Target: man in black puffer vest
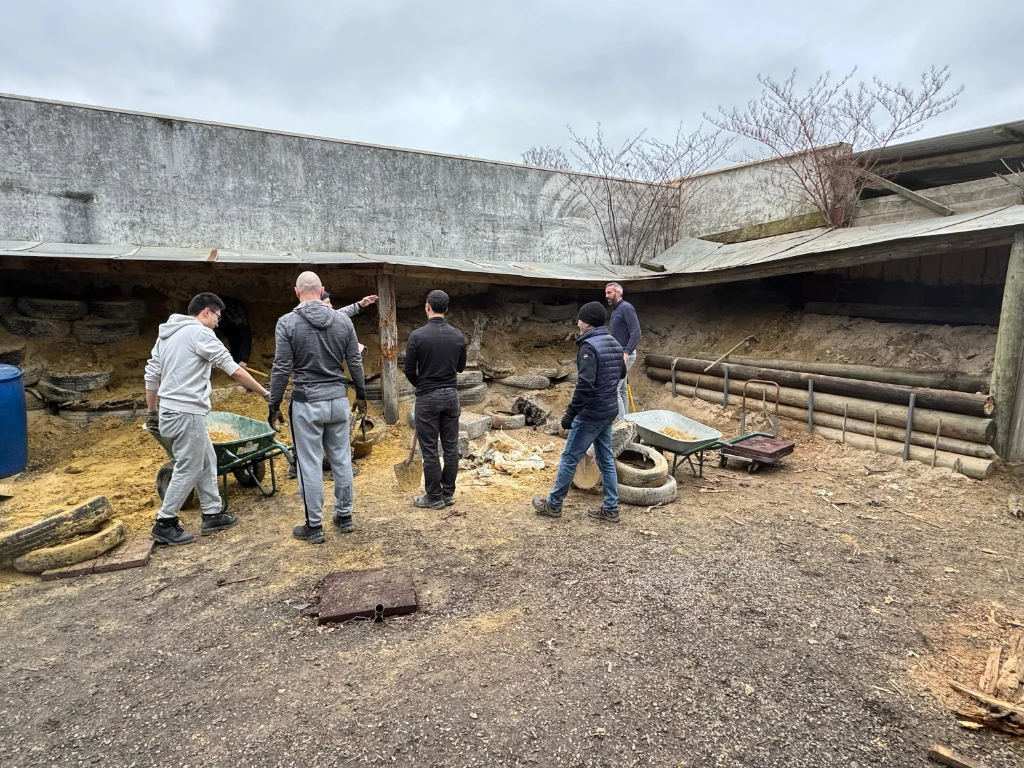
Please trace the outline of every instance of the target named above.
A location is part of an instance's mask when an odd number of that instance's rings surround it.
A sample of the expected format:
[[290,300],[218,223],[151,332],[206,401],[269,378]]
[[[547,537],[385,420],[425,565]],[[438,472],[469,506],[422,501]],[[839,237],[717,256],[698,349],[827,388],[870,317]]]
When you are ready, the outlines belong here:
[[611,426],[619,414],[618,387],[626,372],[622,347],[608,331],[604,307],[598,302],[590,302],[580,309],[577,322],[580,332],[576,342],[578,378],[573,397],[561,422],[562,427],[569,430],[553,489],[547,498],[534,498],[532,503],[537,515],[558,518],[562,516],[562,506],[579,463],[592,443],[602,478],[603,502],[601,508],[588,510],[588,515],[597,521],[619,522],[617,483],[611,437]]

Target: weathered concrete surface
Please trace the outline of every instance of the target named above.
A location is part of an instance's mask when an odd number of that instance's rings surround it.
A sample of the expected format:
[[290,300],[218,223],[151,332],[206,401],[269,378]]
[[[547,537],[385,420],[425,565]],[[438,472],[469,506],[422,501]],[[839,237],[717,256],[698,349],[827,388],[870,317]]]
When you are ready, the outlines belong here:
[[0,95],[0,239],[202,247],[365,252],[414,256],[529,261],[588,261],[606,260],[597,223],[573,210],[562,174],[523,166],[42,101]]

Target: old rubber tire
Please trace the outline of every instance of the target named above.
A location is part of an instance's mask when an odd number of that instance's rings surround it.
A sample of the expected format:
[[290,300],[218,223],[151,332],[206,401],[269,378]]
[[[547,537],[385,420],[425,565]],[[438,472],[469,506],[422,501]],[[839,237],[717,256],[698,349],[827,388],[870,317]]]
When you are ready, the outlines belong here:
[[478,360],[478,366],[486,379],[501,380],[510,376],[514,375],[516,370],[515,366],[504,361],[492,361]]
[[17,309],[23,315],[31,318],[53,320],[77,320],[85,316],[89,310],[86,301],[74,300],[43,299],[27,297],[20,297],[16,303]]
[[25,392],[26,411],[40,410],[46,407],[46,402],[44,398],[34,390],[26,387]]
[[[382,401],[382,383],[379,377],[365,383],[365,392],[367,400]],[[411,395],[415,396],[415,388],[401,372],[398,377],[398,392],[399,398],[407,397]]]
[[21,365],[24,359],[25,348],[26,344],[23,340],[15,339],[8,337],[8,341],[0,340],[0,363],[11,365]]
[[[633,444],[626,447],[615,459],[616,476],[619,482],[628,486],[640,488],[656,488],[662,486],[668,473],[668,463],[662,454],[649,446],[638,444]],[[643,462],[644,468],[636,467],[633,462]]]
[[13,558],[43,547],[49,547],[78,534],[97,530],[112,516],[113,510],[106,497],[98,496],[70,510],[56,512],[28,526],[0,535],[0,562]]
[[667,474],[665,482],[659,487],[653,488],[639,488],[618,483],[618,494],[619,502],[630,505],[644,507],[669,503],[675,500],[677,496],[677,483],[673,476]]
[[82,402],[86,399],[86,393],[59,387],[54,384],[45,377],[34,386],[38,392],[47,401],[61,405],[70,405]]
[[98,532],[86,537],[60,545],[34,550],[17,558],[13,562],[14,568],[20,572],[29,573],[40,573],[44,571],[74,565],[97,557],[121,543],[125,537],[125,526],[121,520],[112,520],[108,525]]
[[507,377],[500,380],[501,384],[521,389],[532,390],[540,390],[549,388],[551,381],[545,376],[527,374]]
[[111,368],[100,371],[86,371],[74,373],[56,373],[52,371],[48,372],[45,377],[48,383],[60,388],[80,392],[89,392],[106,386],[110,381],[112,373]]
[[533,302],[527,302],[505,301],[501,306],[503,312],[519,318],[524,319],[533,314],[534,306]]
[[[174,462],[170,461],[160,467],[156,476],[156,490],[161,501],[163,501],[166,491],[172,477]],[[193,506],[196,496],[194,488],[189,494],[181,508]]]
[[490,411],[486,414],[492,417],[492,429],[497,429],[512,430],[524,428],[526,424],[526,415],[521,413],[515,414],[494,411]]
[[533,315],[544,320],[555,321],[566,321],[576,319],[578,311],[578,306],[576,302],[561,304],[549,304],[537,302],[533,306]]
[[353,445],[357,443],[364,443],[372,445],[381,441],[386,435],[386,424],[383,417],[367,417],[366,422],[367,428],[364,442],[362,431],[358,422],[354,422],[350,428],[350,441]]
[[550,380],[557,378],[558,374],[558,369],[555,367],[532,367],[526,371],[527,375],[536,375],[544,377]]
[[71,332],[71,323],[67,320],[33,318],[13,313],[4,315],[0,319],[3,324],[11,333],[26,338],[63,338],[69,336]]
[[76,321],[72,326],[72,333],[81,341],[90,344],[103,344],[114,343],[136,337],[139,333],[139,325],[137,320],[129,320],[96,318]]
[[478,369],[472,370],[466,370],[456,375],[456,388],[462,390],[477,386],[483,383],[483,373]]
[[479,385],[466,389],[458,391],[458,397],[460,405],[464,407],[481,403],[485,399],[488,386],[487,384],[479,384]]
[[89,302],[89,309],[90,313],[100,318],[130,320],[141,320],[147,317],[148,311],[145,302],[140,300],[95,300]]
[[45,373],[45,369],[42,363],[30,363],[23,366],[23,382],[26,387],[35,385],[39,382]]
[[15,298],[8,296],[0,296],[0,315],[11,313],[15,311]]
[[244,487],[257,487],[256,479],[262,483],[266,475],[267,469],[267,460],[262,460],[251,465],[247,468],[241,468],[233,470],[233,474],[237,482]]

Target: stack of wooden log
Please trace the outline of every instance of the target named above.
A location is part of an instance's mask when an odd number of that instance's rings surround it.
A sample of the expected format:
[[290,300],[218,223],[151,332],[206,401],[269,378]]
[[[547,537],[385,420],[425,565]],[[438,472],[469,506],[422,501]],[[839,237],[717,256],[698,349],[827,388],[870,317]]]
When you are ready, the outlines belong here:
[[[989,383],[982,377],[957,372],[921,371],[899,368],[731,357],[719,363],[716,356],[675,357],[663,355],[646,355],[647,376],[665,384],[675,395],[738,406],[745,382],[753,379],[778,383],[780,390],[780,416],[801,420],[815,434],[860,448],[920,461],[931,465],[949,468],[975,479],[984,479],[992,473],[997,457],[992,445],[995,436],[994,399],[985,393]],[[746,410],[759,411],[774,405],[775,385],[750,384],[747,388]]]

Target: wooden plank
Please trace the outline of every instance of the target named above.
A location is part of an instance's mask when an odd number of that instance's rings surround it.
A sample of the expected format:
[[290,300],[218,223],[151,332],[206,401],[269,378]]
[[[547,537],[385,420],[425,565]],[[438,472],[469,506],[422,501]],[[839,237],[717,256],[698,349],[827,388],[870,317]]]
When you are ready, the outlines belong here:
[[922,283],[929,286],[938,286],[941,272],[941,254],[933,254],[921,257],[920,275]]
[[984,672],[979,681],[979,690],[986,694],[995,694],[999,674],[1003,645],[1001,642],[996,642],[991,645]]
[[321,591],[318,622],[322,624],[346,621],[357,618],[373,619],[380,605],[383,617],[409,614],[419,609],[413,579],[408,571],[384,568],[368,570],[330,573],[326,575]]
[[966,757],[948,748],[933,743],[929,749],[928,755],[931,760],[951,768],[988,768],[984,763]]
[[806,302],[803,311],[814,314],[833,315],[905,322],[938,323],[956,325],[996,325],[999,321],[999,315],[995,310],[973,307],[896,306],[880,304],[817,302]]
[[1006,700],[1015,702],[1019,700],[1024,679],[1024,632],[1016,632],[1010,638],[1008,655],[1000,670],[994,692],[997,697]]
[[1024,158],[1024,143],[1017,143],[995,147],[991,147],[905,161],[888,163],[875,167],[876,173],[888,176],[906,174],[920,171],[954,167],[973,164],[996,162],[1002,159]]
[[986,266],[983,281],[985,285],[1003,285],[1005,281],[1008,265],[1011,245],[1000,245],[986,248]]
[[972,285],[982,285],[985,268],[986,249],[973,249],[962,253],[962,279],[965,284]]
[[701,239],[714,242],[725,243],[739,243],[774,236],[823,227],[826,222],[819,211],[807,214],[753,225],[718,233],[700,235]]
[[963,257],[962,252],[957,251],[941,255],[939,275],[939,285],[957,285],[962,281],[963,263]]
[[155,542],[147,533],[138,533],[95,560],[95,573],[101,573],[140,567],[148,565]]
[[994,709],[1002,710],[1012,714],[1020,718],[1024,718],[1024,707],[1014,703],[1001,700],[979,691],[970,688],[954,681],[948,681],[951,688],[958,692],[968,696]]
[[90,560],[85,562],[60,568],[47,570],[43,571],[40,575],[42,581],[51,581],[55,580],[73,578],[94,573],[94,568],[95,560]]
[[950,216],[955,213],[952,209],[933,200],[876,174],[863,170],[862,175],[874,185],[888,189],[906,199],[943,216]]
[[394,285],[394,279],[391,275],[380,273],[377,280],[379,323],[379,334],[381,353],[381,375],[383,410],[386,424],[393,425],[398,423],[399,415],[399,397],[397,355],[398,339]]
[[1004,288],[990,388],[990,392],[996,398],[996,436],[994,446],[1001,457],[1008,461],[1016,461],[1024,458],[1024,397],[1019,389],[1024,363],[1024,250],[1024,229],[1016,233],[1011,251]]

